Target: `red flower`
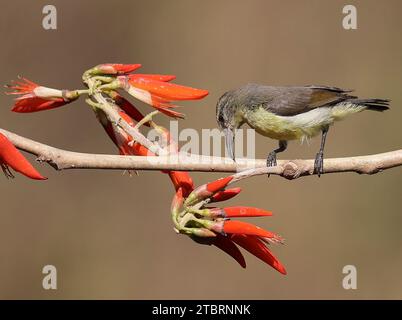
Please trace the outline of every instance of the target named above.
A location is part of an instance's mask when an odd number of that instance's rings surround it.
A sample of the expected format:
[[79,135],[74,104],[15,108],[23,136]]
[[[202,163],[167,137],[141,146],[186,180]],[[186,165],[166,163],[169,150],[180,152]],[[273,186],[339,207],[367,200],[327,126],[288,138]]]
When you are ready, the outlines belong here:
[[192,205],[203,200],[211,197],[226,187],[233,178],[232,176],[227,176],[229,177],[222,178],[210,183],[202,185],[196,188],[189,196],[186,200],[186,204],[188,205]]
[[[283,243],[283,239],[274,233],[263,229],[247,222],[232,220],[231,219],[237,217],[253,217],[272,216],[271,212],[262,209],[242,206],[218,208],[209,208],[204,206],[213,201],[225,200],[238,194],[240,189],[232,189],[222,190],[233,180],[233,176],[229,176],[201,186],[195,189],[182,203],[172,214],[177,231],[188,235],[194,240],[200,243],[211,244],[221,249],[234,258],[242,267],[246,266],[244,259],[236,244],[242,247],[283,274],[287,273],[282,265],[274,256],[268,248],[266,244],[275,243]],[[224,191],[230,191],[226,195]]]
[[[204,215],[209,216],[212,218],[216,218],[220,217],[222,218],[245,217],[253,217],[272,216],[272,212],[257,208],[251,207],[239,206],[234,207],[216,208],[208,208],[204,210]],[[211,196],[211,200],[215,196]]]
[[229,237],[218,234],[217,234],[212,243],[214,245],[225,252],[232,257],[244,268],[246,268],[246,263],[244,257],[239,249],[235,244]]
[[281,273],[285,275],[287,274],[285,268],[275,256],[271,252],[262,240],[255,236],[248,235],[242,234],[231,234],[228,238],[252,254],[260,259]]
[[164,82],[168,82],[175,79],[177,77],[174,75],[169,75],[151,74],[134,74],[129,76],[132,78],[146,78],[150,79]]
[[141,64],[122,64],[104,63],[106,64],[101,64],[97,66],[91,70],[89,71],[93,74],[109,74],[107,75],[125,74],[130,73],[141,67]]
[[216,192],[211,198],[211,202],[219,202],[228,200],[234,197],[241,192],[241,188],[230,188],[232,189],[228,189]]
[[184,117],[181,113],[172,110],[170,109],[178,107],[170,102],[181,100],[194,100],[201,99],[208,95],[208,91],[165,82],[171,80],[172,76],[150,75],[141,76],[139,75],[134,74],[130,75],[117,77],[118,86],[126,90],[131,95],[139,100],[144,102],[154,107],[161,112],[169,116],[177,118]]
[[7,87],[16,91],[5,93],[7,94],[22,95],[15,99],[15,104],[11,111],[22,113],[34,112],[52,109],[65,105],[77,99],[79,95],[75,92],[71,91],[54,89],[41,86],[25,78],[21,78],[21,80],[15,82]]
[[9,167],[22,174],[32,179],[41,180],[46,180],[47,178],[42,176],[28,161],[4,135],[0,133],[0,165],[6,177],[11,178],[15,176],[10,172]]

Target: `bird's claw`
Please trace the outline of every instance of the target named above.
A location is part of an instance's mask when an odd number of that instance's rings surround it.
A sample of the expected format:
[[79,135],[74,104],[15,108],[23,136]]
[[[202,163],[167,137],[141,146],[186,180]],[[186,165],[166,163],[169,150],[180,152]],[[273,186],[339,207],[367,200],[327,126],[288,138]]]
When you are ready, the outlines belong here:
[[277,166],[275,165],[277,165],[277,161],[276,152],[270,152],[267,158],[267,167]]
[[318,173],[317,174],[319,178],[324,172],[323,161],[323,152],[319,151],[321,152],[318,152],[315,159],[314,168],[314,173]]
[[[267,158],[267,167],[272,167],[277,165],[277,161],[276,152],[272,151],[273,152],[270,152]],[[267,176],[270,177],[270,175],[268,172]]]

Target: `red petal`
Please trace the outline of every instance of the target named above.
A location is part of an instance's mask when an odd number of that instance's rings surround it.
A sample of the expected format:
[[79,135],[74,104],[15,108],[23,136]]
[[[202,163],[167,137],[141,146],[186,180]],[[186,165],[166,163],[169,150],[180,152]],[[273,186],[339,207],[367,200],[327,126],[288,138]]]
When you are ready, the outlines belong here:
[[171,206],[171,212],[179,210],[183,203],[184,202],[183,191],[181,188],[178,188],[173,198]]
[[182,187],[184,196],[187,197],[189,193],[191,193],[194,188],[194,184],[192,179],[188,172],[180,171],[169,171],[168,173],[171,180],[176,190]]
[[241,192],[241,188],[230,188],[232,189],[228,189],[221,191],[219,191],[212,196],[211,198],[211,202],[219,202],[228,200],[234,197]]
[[137,74],[137,73],[133,75],[130,77],[137,78],[146,78],[150,79],[164,82],[168,82],[175,79],[177,77],[174,75],[169,75],[151,74]]
[[97,66],[96,68],[102,72],[104,74],[126,74],[132,72],[137,69],[141,67],[141,64],[119,64],[105,63],[107,64],[102,64]]
[[212,244],[214,245],[225,252],[232,257],[244,268],[246,268],[246,263],[244,258],[242,254],[238,248],[228,237],[218,234],[217,235],[214,239]]
[[264,244],[263,242],[256,237],[248,235],[238,234],[230,235],[230,239],[260,259],[274,268],[282,274],[286,275],[287,273],[284,267],[280,262],[270,251]]
[[173,118],[178,118],[183,119],[184,117],[185,116],[181,113],[168,109],[154,106],[157,110],[166,115]]
[[181,100],[192,100],[201,99],[210,93],[206,90],[198,89],[179,85],[160,81],[147,78],[137,78],[130,75],[128,82],[135,87],[145,90],[162,98],[170,101]]
[[279,237],[275,234],[252,224],[246,222],[240,221],[227,220],[224,224],[223,229],[224,233],[235,234],[242,234],[253,235],[258,236],[264,238],[275,238]]
[[72,101],[66,101],[62,98],[50,100],[46,100],[41,98],[35,97],[31,98],[29,98],[25,99],[17,100],[13,108],[12,109],[13,112],[24,113],[28,113],[41,111],[53,109],[67,104],[71,102]]
[[257,208],[251,207],[237,206],[235,207],[228,207],[224,208],[225,213],[227,218],[228,217],[253,217],[268,216],[272,216],[272,212]]
[[114,130],[112,125],[110,122],[103,126],[109,137],[113,142],[116,146],[119,146]]
[[220,190],[227,186],[229,182],[233,179],[233,176],[226,176],[228,177],[218,179],[218,180],[211,182],[206,185],[206,188],[209,192],[214,193],[215,193]]
[[16,171],[30,178],[38,180],[46,180],[47,178],[42,176],[31,164],[17,149],[7,138],[7,137],[0,133],[0,164],[6,165],[10,167]]
[[133,155],[144,156],[155,156],[155,154],[154,154],[145,147],[139,143],[137,142],[135,142],[132,147],[131,147],[133,151]]
[[129,125],[133,127],[134,126],[135,126],[134,120],[127,114],[125,112],[119,111],[118,113],[122,119],[126,121]]
[[171,108],[176,108],[177,106],[170,103],[170,102],[163,99],[153,94],[151,94],[151,105],[155,108],[162,113],[163,113],[168,116],[175,118],[179,118],[183,119],[184,115],[183,114],[176,111],[171,110]]

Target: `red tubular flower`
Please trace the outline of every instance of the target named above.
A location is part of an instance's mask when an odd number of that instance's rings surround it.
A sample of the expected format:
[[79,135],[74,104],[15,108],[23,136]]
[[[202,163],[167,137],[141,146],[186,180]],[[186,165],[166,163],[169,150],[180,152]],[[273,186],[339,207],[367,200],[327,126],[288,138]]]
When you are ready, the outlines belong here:
[[148,76],[144,77],[140,77],[134,74],[133,75],[121,76],[117,78],[120,87],[125,89],[132,96],[154,107],[161,112],[167,115],[176,118],[180,118],[184,116],[180,113],[170,109],[178,106],[171,104],[171,102],[181,100],[195,100],[204,98],[209,93],[208,91],[179,85],[166,82],[166,78],[162,81],[156,79]]
[[119,64],[108,63],[104,64],[101,64],[92,69],[92,74],[99,74],[118,75],[131,73],[142,66],[141,64]]
[[275,242],[281,242],[283,239],[274,233],[270,232],[252,224],[245,222],[239,221],[228,220],[224,222],[222,232],[229,234],[243,234],[257,236],[261,238],[271,239]]
[[171,211],[173,212],[177,212],[182,207],[184,200],[183,192],[182,188],[178,188],[172,201],[171,207]]
[[135,75],[127,75],[128,79],[123,81],[127,81],[133,87],[144,90],[148,92],[153,95],[157,96],[168,101],[189,100],[197,100],[205,97],[209,92],[205,90],[184,86],[179,85],[156,80],[148,77],[143,78]]
[[272,212],[261,209],[252,207],[238,206],[235,207],[215,208],[206,208],[202,210],[202,214],[211,218],[224,218],[245,217],[255,217],[272,216]]
[[186,200],[187,204],[191,205],[195,203],[211,197],[216,193],[226,187],[230,182],[233,178],[233,176],[227,176],[229,177],[221,178],[219,179],[210,183],[202,185],[196,188],[189,196]]
[[10,171],[8,167],[10,167],[16,171],[32,179],[39,180],[46,180],[47,178],[42,176],[30,163],[3,134],[0,133],[0,165],[7,178],[8,177],[13,177],[13,175]]
[[257,237],[251,235],[239,234],[233,234],[229,236],[231,240],[245,249],[281,273],[286,275],[287,273],[284,267],[280,262],[270,251],[262,241]]
[[44,87],[37,84],[25,78],[21,78],[21,81],[17,81],[6,87],[16,90],[5,94],[22,95],[15,99],[15,104],[11,111],[22,113],[27,113],[53,109],[67,104],[75,100],[79,97],[77,93],[73,91],[61,90]]
[[221,190],[226,187],[233,178],[233,176],[226,176],[228,177],[218,179],[218,180],[206,184],[206,190],[210,193],[215,193]]
[[272,216],[272,212],[265,210],[257,208],[251,207],[238,206],[234,207],[227,207],[223,208],[224,213],[226,217],[230,218],[231,217],[257,217],[268,216]]
[[132,78],[146,78],[163,82],[168,82],[173,80],[177,78],[176,77],[175,75],[169,75],[151,74],[139,74],[137,73],[130,76]]
[[211,198],[211,202],[219,202],[228,200],[234,197],[241,192],[241,188],[230,188],[232,189],[228,189],[220,191],[214,194]]
[[246,263],[244,257],[238,248],[233,242],[232,240],[225,236],[218,234],[217,235],[213,240],[212,244],[214,245],[232,257],[244,268],[246,268]]
[[194,188],[194,184],[192,179],[188,172],[182,171],[169,171],[168,173],[171,180],[176,190],[181,187],[182,189],[183,187],[183,193],[186,197],[191,193]]

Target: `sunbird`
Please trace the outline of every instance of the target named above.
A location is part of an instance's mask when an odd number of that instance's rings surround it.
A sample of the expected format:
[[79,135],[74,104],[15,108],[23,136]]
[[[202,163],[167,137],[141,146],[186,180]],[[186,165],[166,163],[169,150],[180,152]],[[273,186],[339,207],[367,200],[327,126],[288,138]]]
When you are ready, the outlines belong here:
[[216,108],[216,117],[219,127],[224,132],[227,152],[235,161],[234,146],[235,130],[245,123],[262,135],[279,141],[279,146],[268,154],[267,161],[267,166],[276,166],[277,153],[285,151],[289,140],[305,140],[313,137],[321,133],[321,143],[319,151],[316,155],[314,167],[314,172],[320,176],[323,172],[324,147],[329,127],[336,121],[344,119],[348,115],[360,112],[364,110],[383,111],[389,109],[390,100],[382,99],[361,99],[348,93],[354,91],[334,87],[316,85],[300,86],[268,86],[257,84],[247,84],[237,89],[226,92],[219,98]]

